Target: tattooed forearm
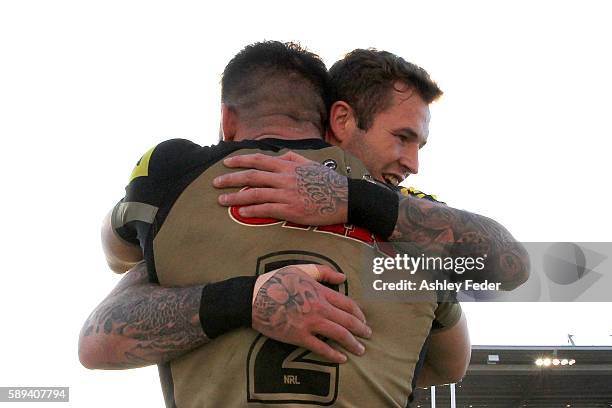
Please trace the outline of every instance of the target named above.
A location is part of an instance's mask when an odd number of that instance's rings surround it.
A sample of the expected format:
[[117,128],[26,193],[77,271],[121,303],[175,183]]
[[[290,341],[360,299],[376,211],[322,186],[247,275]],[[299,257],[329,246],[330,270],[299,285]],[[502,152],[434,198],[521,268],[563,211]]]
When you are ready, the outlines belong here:
[[505,228],[495,221],[483,216],[451,208],[439,203],[413,197],[401,197],[399,207],[398,220],[390,240],[405,252],[418,251],[432,255],[460,257],[481,257],[486,253],[485,270],[478,271],[478,276],[467,274],[458,276],[464,279],[488,280],[502,283],[502,288],[509,290],[518,286],[527,280],[529,273],[529,257],[523,246],[515,240]]
[[317,164],[298,166],[295,170],[297,177],[299,195],[303,198],[307,212],[310,214],[316,213],[322,215],[326,215],[336,213],[341,205],[347,205],[348,201],[348,185],[347,178],[326,167]]
[[313,301],[319,298],[319,293],[312,280],[305,279],[300,273],[296,273],[293,268],[289,267],[278,272],[262,285],[256,297],[253,307],[253,327],[262,332],[286,333],[297,325],[301,324],[302,316],[310,313],[312,309],[311,305]]
[[208,341],[200,325],[199,314],[202,286],[196,286],[181,288],[164,288],[148,282],[145,268],[143,263],[130,271],[113,291],[94,311],[87,320],[82,330],[79,347],[83,361],[83,354],[91,367],[112,369],[139,367],[169,361],[203,344]]

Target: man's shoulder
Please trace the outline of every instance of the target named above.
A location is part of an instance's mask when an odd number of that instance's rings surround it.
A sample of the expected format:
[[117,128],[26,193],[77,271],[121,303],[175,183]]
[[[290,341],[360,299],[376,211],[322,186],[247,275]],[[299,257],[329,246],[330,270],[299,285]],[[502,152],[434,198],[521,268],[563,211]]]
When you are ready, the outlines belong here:
[[222,144],[210,146],[202,146],[186,139],[175,138],[167,140],[157,144],[146,152],[138,161],[134,169],[130,178],[130,182],[139,177],[167,178],[171,178],[196,165],[209,162],[223,157],[227,147]]
[[152,186],[157,190],[162,185],[166,185],[193,173],[201,173],[231,154],[238,154],[242,150],[248,151],[277,152],[286,149],[301,151],[322,151],[338,149],[327,144],[321,139],[288,140],[278,139],[248,140],[227,142],[222,141],[210,146],[203,146],[186,139],[177,138],[167,140],[159,143],[145,152],[138,160],[129,178],[128,187],[139,189],[143,186]]
[[191,175],[202,173],[231,154],[238,153],[242,150],[252,151],[277,152],[284,149],[307,150],[316,150],[331,147],[320,139],[290,140],[275,139],[249,140],[226,142],[222,141],[210,146],[203,146],[186,139],[176,138],[160,142],[145,152],[138,160],[130,176],[127,189],[129,195],[142,199],[140,193],[165,190],[168,185]]
[[183,168],[211,164],[236,151],[253,149],[265,151],[279,151],[283,149],[308,150],[318,150],[332,147],[320,139],[287,140],[281,139],[272,139],[231,141],[229,142],[221,141],[216,144],[208,146],[201,146],[189,140],[177,138],[161,142],[145,153],[139,162],[148,162],[148,166],[154,171],[162,169],[178,171]]

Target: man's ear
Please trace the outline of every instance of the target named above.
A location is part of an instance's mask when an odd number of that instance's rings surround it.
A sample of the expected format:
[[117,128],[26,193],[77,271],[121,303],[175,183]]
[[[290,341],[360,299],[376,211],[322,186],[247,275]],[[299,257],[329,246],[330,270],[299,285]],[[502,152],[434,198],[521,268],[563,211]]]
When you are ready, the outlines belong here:
[[221,104],[221,130],[224,141],[234,141],[237,131],[237,120],[238,120],[236,111],[231,107],[225,104]]
[[329,125],[329,129],[326,135],[326,139],[332,144],[343,145],[353,133],[357,126],[356,118],[353,110],[349,104],[343,101],[334,102],[330,110]]

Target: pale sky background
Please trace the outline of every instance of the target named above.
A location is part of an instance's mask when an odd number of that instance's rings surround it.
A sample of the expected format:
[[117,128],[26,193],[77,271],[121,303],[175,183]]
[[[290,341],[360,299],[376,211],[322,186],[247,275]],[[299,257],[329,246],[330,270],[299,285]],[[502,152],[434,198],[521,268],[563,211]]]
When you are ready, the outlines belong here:
[[[87,371],[77,360],[77,335],[87,315],[120,279],[106,268],[98,239],[101,218],[121,196],[132,167],[144,151],[164,139],[182,137],[207,145],[216,141],[219,117],[219,78],[224,66],[244,45],[265,39],[297,40],[324,58],[328,66],[354,47],[387,49],[426,68],[446,93],[433,107],[429,143],[422,152],[420,173],[409,184],[437,195],[450,205],[491,216],[506,226],[521,241],[610,241],[610,158],[612,73],[610,9],[606,1],[335,2],[247,2],[73,1],[5,1],[0,2],[0,132],[4,152],[0,161],[3,194],[2,215],[4,279],[0,287],[0,386],[71,386],[71,406],[88,407],[163,406],[155,367],[123,372]],[[549,304],[464,304],[474,344],[566,344],[566,333],[574,333],[577,345],[612,345],[611,304]]]

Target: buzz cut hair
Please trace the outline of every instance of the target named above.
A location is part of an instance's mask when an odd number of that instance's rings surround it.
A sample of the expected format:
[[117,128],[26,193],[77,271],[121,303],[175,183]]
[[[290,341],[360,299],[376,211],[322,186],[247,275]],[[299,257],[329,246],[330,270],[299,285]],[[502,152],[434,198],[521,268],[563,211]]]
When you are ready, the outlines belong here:
[[243,119],[254,120],[271,115],[283,115],[299,122],[310,122],[323,132],[327,121],[329,101],[329,74],[325,65],[319,56],[307,50],[295,42],[263,41],[246,46],[227,65],[222,75],[221,86],[221,95],[222,103],[235,110]]
[[331,86],[330,102],[344,101],[350,105],[355,112],[358,127],[363,130],[367,130],[373,125],[375,115],[389,108],[392,101],[392,91],[397,89],[398,82],[410,87],[428,104],[439,98],[443,92],[424,69],[416,65],[406,61],[402,58],[389,52],[372,48],[368,49],[356,49],[347,54],[330,68]]

